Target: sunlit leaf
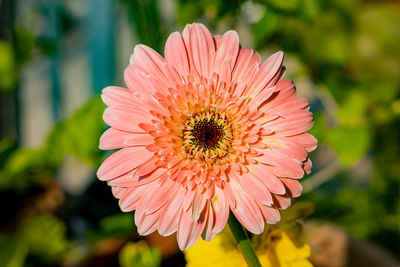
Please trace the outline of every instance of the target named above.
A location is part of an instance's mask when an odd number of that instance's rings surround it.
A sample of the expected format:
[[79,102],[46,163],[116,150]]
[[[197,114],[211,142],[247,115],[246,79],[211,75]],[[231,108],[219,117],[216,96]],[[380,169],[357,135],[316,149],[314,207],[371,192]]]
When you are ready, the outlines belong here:
[[34,36],[27,30],[22,28],[18,28],[16,29],[15,30],[15,41],[16,49],[16,59],[19,65],[20,65],[27,62],[27,61],[31,59],[32,53],[35,43]]
[[20,267],[24,266],[25,259],[27,255],[28,251],[27,247],[25,244],[14,238],[1,234],[0,237],[0,260],[1,266],[6,267]]
[[368,109],[367,99],[365,95],[361,92],[353,90],[349,93],[344,102],[338,108],[338,117],[342,125],[352,127],[360,126],[365,124],[367,119],[366,117],[366,113]]
[[16,65],[14,57],[14,52],[10,42],[0,41],[0,89],[5,90],[3,91],[8,91],[14,88],[15,85],[17,80],[17,74]]
[[127,243],[120,251],[119,256],[119,262],[121,267],[156,267],[161,265],[161,252],[157,248],[149,247],[145,241],[140,241],[136,243],[131,242]]
[[124,213],[126,214],[119,214],[113,215],[103,218],[100,222],[100,226],[103,231],[110,232],[120,233],[130,231],[134,226],[133,218],[132,214],[128,213]]
[[[50,177],[49,173],[46,169],[45,164],[43,158],[43,151],[34,149],[23,149],[21,148],[16,150],[9,156],[5,162],[4,167],[0,170],[0,174],[2,178],[0,181],[0,188],[9,188],[22,187],[29,186],[32,182],[36,181],[36,182],[48,179]],[[37,174],[40,172],[39,176]]]
[[62,255],[70,248],[71,244],[66,238],[66,227],[61,220],[50,214],[44,214],[29,219],[23,224],[18,234],[19,240],[28,246],[29,252],[41,258],[46,261],[52,261],[59,260]]
[[118,214],[108,216],[103,218],[99,223],[99,229],[93,230],[95,229],[89,229],[86,233],[87,238],[91,243],[95,243],[103,239],[113,237],[126,235],[127,233],[135,231],[135,226],[132,214],[128,213],[122,214],[118,213]]
[[362,157],[367,152],[370,147],[371,139],[371,134],[370,130],[366,127],[358,127],[354,128],[348,127],[337,127],[328,130],[326,134],[326,139],[327,143],[331,145],[338,155],[341,160],[346,166],[350,166]]
[[304,17],[313,19],[320,15],[321,9],[321,0],[302,0],[304,1],[300,1],[300,10],[302,14]]
[[299,0],[288,0],[284,1],[278,0],[267,0],[264,2],[266,2],[272,6],[279,9],[287,11],[291,11],[297,8],[298,4],[299,4]]
[[278,28],[278,27],[280,20],[280,15],[275,11],[268,7],[265,10],[264,14],[260,20],[256,23],[252,27],[254,39],[256,46],[257,47],[262,47],[264,44],[268,39]]
[[98,147],[99,138],[104,128],[104,124],[102,120],[102,114],[104,110],[104,105],[101,101],[100,97],[95,97],[74,113],[71,117],[55,126],[49,134],[45,148],[45,155],[48,161],[53,162],[61,162],[63,158],[66,154],[71,154],[88,163],[93,165],[97,165],[101,158],[101,153]]

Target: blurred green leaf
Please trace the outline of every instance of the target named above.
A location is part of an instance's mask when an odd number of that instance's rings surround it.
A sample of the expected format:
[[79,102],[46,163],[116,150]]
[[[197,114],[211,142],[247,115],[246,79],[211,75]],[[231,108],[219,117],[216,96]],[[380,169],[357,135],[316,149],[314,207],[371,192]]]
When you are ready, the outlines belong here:
[[104,239],[107,238],[125,235],[130,232],[135,231],[135,226],[133,218],[132,213],[119,213],[117,214],[108,216],[103,218],[99,223],[99,229],[93,230],[95,229],[90,229],[86,232],[86,236],[87,240],[91,243],[95,243]]
[[102,230],[108,233],[121,233],[125,232],[130,231],[132,230],[134,226],[133,217],[131,213],[127,213],[121,214],[119,213],[114,215],[108,216],[104,218],[100,221],[100,226]]
[[321,4],[320,0],[304,0],[300,1],[300,11],[302,15],[306,18],[313,19],[318,17],[319,14],[320,16],[321,10]]
[[357,128],[345,127],[344,126],[330,129],[326,132],[326,139],[327,143],[331,145],[336,152],[343,163],[347,166],[351,166],[365,154],[366,154],[370,147],[371,141],[371,133],[368,127],[355,127]]
[[0,171],[4,166],[5,164],[8,159],[17,148],[17,144],[15,140],[9,139],[1,139],[0,142]]
[[136,243],[131,242],[127,243],[121,250],[119,254],[119,262],[121,267],[156,267],[161,265],[161,252],[157,248],[149,247],[145,241],[140,241]]
[[71,246],[70,242],[66,239],[66,226],[60,219],[50,214],[44,214],[29,219],[23,224],[19,230],[18,236],[20,241],[27,245],[31,254],[40,257],[46,261],[58,261]]
[[299,3],[299,0],[287,0],[283,1],[279,0],[266,0],[267,4],[269,4],[274,7],[281,10],[286,11],[292,11],[296,9]]
[[[400,81],[400,61],[396,59],[400,58],[400,48],[399,44],[400,40],[400,18],[398,15],[400,11],[400,6],[391,4],[383,5],[372,4],[365,7],[356,12],[355,17],[358,28],[354,33],[356,46],[351,64],[354,66],[357,76],[367,79],[365,86],[369,86],[377,82],[379,83],[384,82],[391,83],[398,88]],[[376,88],[380,93],[385,92]]]
[[4,91],[9,91],[13,89],[17,81],[17,72],[16,65],[14,57],[14,52],[11,43],[3,41],[0,40],[0,89]]
[[281,19],[279,14],[271,8],[267,7],[265,10],[264,14],[260,20],[252,26],[252,29],[255,43],[256,47],[262,47],[268,39],[270,37],[274,34],[277,29]]
[[45,165],[43,158],[43,150],[25,149],[20,148],[14,151],[7,159],[3,167],[0,171],[1,178],[0,181],[0,189],[9,188],[19,188],[29,186],[33,182],[38,182],[43,181],[50,178],[51,176],[50,172],[47,171]]
[[180,24],[183,26],[189,23],[192,23],[197,21],[210,22],[205,24],[209,27],[214,27],[221,21],[227,18],[233,19],[232,17],[237,15],[240,11],[240,7],[241,1],[235,0],[203,0],[199,1],[183,0],[177,0],[177,18]]
[[203,9],[204,9],[203,5],[204,1],[189,2],[184,0],[181,0],[177,1],[177,5],[178,3],[177,18],[178,20],[181,25],[185,25],[193,22],[193,19],[197,19],[201,14]]
[[127,6],[129,10],[129,14],[132,18],[131,21],[137,37],[141,43],[151,46],[155,50],[159,52],[163,51],[162,47],[164,40],[165,35],[164,32],[164,25],[160,23],[159,8],[158,1],[154,0],[122,0]]
[[16,239],[12,237],[7,236],[3,234],[0,234],[0,260],[1,266],[6,267],[20,267],[24,266],[25,259],[27,255],[28,251],[26,244],[23,243]]
[[[30,149],[20,148],[12,151],[11,155],[7,155],[4,165],[0,172],[2,179],[0,179],[0,188],[22,187],[27,186],[32,183],[37,183],[53,177],[54,173],[63,160],[66,155],[71,154],[83,161],[96,167],[101,162],[101,152],[98,147],[99,139],[104,128],[104,124],[102,120],[102,114],[104,109],[104,105],[98,95],[81,108],[75,112],[72,116],[64,121],[59,123],[53,128],[48,136],[44,149]],[[8,145],[4,143],[5,148]]]
[[24,172],[28,170],[33,166],[37,166],[42,164],[42,151],[38,150],[28,149],[19,149],[12,154],[5,168],[5,169],[10,175],[15,176],[21,176],[23,172]]
[[301,40],[306,56],[319,62],[331,64],[343,64],[347,62],[352,44],[344,28],[336,26],[344,22],[335,14],[324,13],[324,16],[319,19],[317,23],[311,25],[307,23],[300,33],[304,38]]
[[31,59],[32,55],[33,47],[34,49],[35,43],[34,36],[27,30],[22,28],[19,28],[15,29],[15,43],[16,55],[16,59],[19,65],[20,65],[27,62]]
[[342,125],[352,127],[362,126],[367,122],[366,113],[368,109],[368,105],[366,95],[359,91],[350,91],[350,92],[343,102],[338,108],[338,117]]
[[83,161],[94,166],[98,165],[101,159],[101,152],[98,147],[99,139],[104,128],[104,124],[102,118],[102,114],[104,110],[104,105],[98,95],[74,113],[71,117],[55,126],[48,136],[45,148],[45,156],[48,162],[60,163],[66,154],[71,154]]

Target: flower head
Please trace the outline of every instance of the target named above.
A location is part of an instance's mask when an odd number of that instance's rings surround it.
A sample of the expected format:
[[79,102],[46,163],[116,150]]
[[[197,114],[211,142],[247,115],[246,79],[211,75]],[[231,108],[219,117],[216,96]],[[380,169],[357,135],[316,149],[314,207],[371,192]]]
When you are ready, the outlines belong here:
[[100,180],[105,180],[109,184],[123,211],[135,211],[135,222],[141,235],[146,235],[157,230],[162,236],[177,232],[178,245],[183,249],[192,246],[201,235],[206,240],[210,240],[225,227],[230,209],[240,222],[251,232],[258,234],[263,231],[265,222],[276,223],[280,218],[279,209],[286,209],[290,204],[290,199],[301,194],[302,188],[298,180],[311,170],[311,162],[306,154],[316,148],[316,139],[306,132],[314,124],[308,101],[296,97],[295,87],[290,80],[281,80],[285,72],[282,52],[275,53],[261,65],[260,56],[251,49],[240,47],[237,33],[231,30],[220,36],[212,36],[205,26],[196,23],[185,27],[182,35],[177,32],[171,34],[166,42],[164,58],[147,46],[137,45],[125,71],[125,81],[129,89],[117,87],[106,87],[102,93],[103,101],[109,106],[104,113],[104,121],[112,127],[101,136],[100,149],[120,149],[104,161],[97,173]]

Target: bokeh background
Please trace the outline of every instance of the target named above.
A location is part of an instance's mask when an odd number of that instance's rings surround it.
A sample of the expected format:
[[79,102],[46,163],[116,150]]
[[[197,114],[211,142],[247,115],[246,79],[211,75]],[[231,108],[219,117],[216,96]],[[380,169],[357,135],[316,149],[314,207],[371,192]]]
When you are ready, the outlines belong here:
[[231,29],[238,31],[242,45],[257,49],[264,60],[273,51],[283,50],[289,78],[295,80],[299,96],[308,98],[315,116],[315,124],[311,132],[319,139],[319,148],[311,155],[314,165],[312,174],[303,179],[304,194],[298,199],[313,202],[316,210],[305,222],[307,240],[312,249],[311,261],[317,266],[399,266],[400,248],[400,2],[395,0],[256,0],[252,1],[208,0],[84,0],[0,0],[0,257],[0,265],[8,267],[37,266],[185,266],[184,255],[177,249],[175,237],[163,238],[155,234],[144,239],[136,234],[131,213],[122,214],[106,183],[97,181],[95,175],[96,169],[107,154],[98,149],[98,140],[105,127],[102,121],[104,106],[98,96],[103,87],[110,85],[124,86],[123,72],[135,44],[144,43],[162,53],[165,41],[169,33],[182,30],[186,23],[202,22],[216,35]]

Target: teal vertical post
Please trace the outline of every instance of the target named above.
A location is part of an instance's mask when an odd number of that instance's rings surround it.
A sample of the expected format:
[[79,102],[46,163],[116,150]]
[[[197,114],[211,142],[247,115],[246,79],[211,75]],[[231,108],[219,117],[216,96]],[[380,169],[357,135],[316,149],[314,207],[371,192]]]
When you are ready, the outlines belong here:
[[47,27],[45,37],[49,43],[50,49],[50,65],[51,93],[51,103],[54,122],[60,121],[60,115],[62,108],[62,97],[59,74],[60,64],[61,64],[60,43],[61,36],[60,31],[60,0],[41,0],[42,10],[47,23]]
[[89,11],[87,23],[87,35],[89,38],[89,49],[91,65],[92,85],[92,92],[96,94],[100,92],[105,87],[112,84],[115,76],[115,49],[114,45],[115,39],[115,22],[116,2],[113,0],[88,0],[87,3],[89,6]]

